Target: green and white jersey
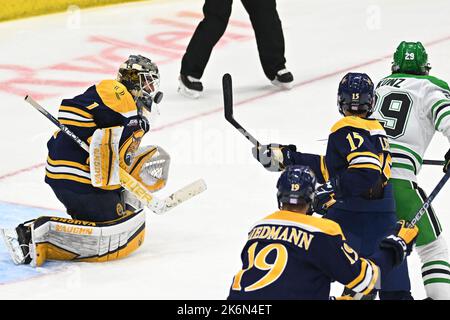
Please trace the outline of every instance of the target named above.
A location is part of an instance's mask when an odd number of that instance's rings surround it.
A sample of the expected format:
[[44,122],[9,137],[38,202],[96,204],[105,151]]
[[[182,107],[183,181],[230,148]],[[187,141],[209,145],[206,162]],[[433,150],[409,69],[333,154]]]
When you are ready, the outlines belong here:
[[450,89],[447,83],[434,77],[404,74],[393,74],[379,81],[376,90],[376,110],[372,116],[380,121],[389,137],[393,161],[392,172],[392,178],[414,181],[421,168],[424,155],[436,131],[442,132],[450,141]]

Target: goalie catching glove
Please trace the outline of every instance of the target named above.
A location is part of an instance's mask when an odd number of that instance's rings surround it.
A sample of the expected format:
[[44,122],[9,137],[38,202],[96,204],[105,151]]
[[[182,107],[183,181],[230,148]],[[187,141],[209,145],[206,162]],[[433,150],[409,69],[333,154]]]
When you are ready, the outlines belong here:
[[[93,186],[106,189],[111,186],[116,186],[120,185],[120,167],[127,171],[130,175],[143,185],[150,192],[155,192],[162,189],[166,185],[168,177],[170,162],[170,157],[167,152],[160,147],[156,146],[149,146],[138,148],[141,139],[145,131],[139,119],[131,119],[129,123],[126,127],[117,127],[101,129],[97,129],[94,133],[89,147],[90,157],[91,182]],[[142,208],[144,205],[134,194],[126,190],[125,193],[125,203],[129,205],[132,209]],[[124,130],[129,130],[133,130],[133,135],[123,142],[121,140]]]
[[[131,165],[126,170],[137,180],[145,186],[148,191],[153,192],[161,190],[167,183],[170,164],[170,156],[165,150],[158,146],[148,146],[139,148],[135,155]],[[145,205],[140,201],[129,191],[125,190],[125,203],[135,209],[141,208]]]

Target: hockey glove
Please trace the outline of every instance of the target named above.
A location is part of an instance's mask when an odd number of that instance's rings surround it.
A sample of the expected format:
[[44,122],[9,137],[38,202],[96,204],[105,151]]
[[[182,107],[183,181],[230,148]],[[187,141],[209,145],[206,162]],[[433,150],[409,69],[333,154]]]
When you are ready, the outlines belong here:
[[[124,134],[129,137],[131,131],[131,137],[126,139],[131,139],[131,143],[124,143],[120,146],[119,151],[121,155],[121,167],[130,166],[134,155],[137,150],[143,137],[150,129],[150,125],[148,120],[145,116],[141,116],[137,115],[139,116],[135,116],[128,118],[125,127]],[[122,149],[127,148],[124,150]]]
[[450,166],[450,149],[449,149],[446,154],[445,157],[445,161],[443,171],[446,173],[448,170]]
[[335,188],[330,180],[326,182],[326,183],[318,187],[315,192],[314,197],[312,204],[313,211],[319,214],[323,215],[327,213],[328,209],[336,203],[336,198]]
[[289,157],[289,154],[296,151],[296,146],[292,145],[267,144],[269,145],[262,145],[258,147],[252,147],[252,153],[255,158],[259,162],[269,171],[276,172],[284,170],[284,160]]
[[127,127],[133,127],[134,131],[143,130],[145,134],[146,133],[150,130],[150,125],[148,119],[144,116],[134,116],[129,118],[127,123],[126,126]]
[[412,227],[408,227],[406,220],[401,220],[397,222],[396,228],[394,233],[388,236],[381,241],[380,246],[381,249],[387,249],[391,250],[394,254],[394,265],[396,266],[402,263],[406,256],[410,254],[419,230],[417,226]]

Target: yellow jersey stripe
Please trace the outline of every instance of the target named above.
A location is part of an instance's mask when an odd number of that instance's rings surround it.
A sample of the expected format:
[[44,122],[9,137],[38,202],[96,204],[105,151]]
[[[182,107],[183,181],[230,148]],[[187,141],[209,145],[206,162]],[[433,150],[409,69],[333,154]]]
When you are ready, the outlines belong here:
[[350,153],[347,157],[347,161],[349,162],[356,157],[361,156],[373,157],[381,162],[383,161],[379,159],[381,157],[371,152],[352,152],[354,153]]
[[308,225],[314,228],[318,229],[322,232],[332,236],[339,235],[344,239],[345,239],[342,231],[340,226],[335,222],[331,220],[324,218],[320,218],[311,216],[303,215],[287,211],[278,211],[264,218],[262,221],[267,220],[281,220]]
[[67,174],[54,174],[47,171],[46,172],[46,176],[52,179],[61,180],[68,180],[75,181],[80,183],[87,184],[91,185],[91,180],[73,175]]
[[111,185],[109,186],[99,187],[100,189],[105,190],[116,190],[122,187],[120,186],[122,185]]
[[379,276],[379,270],[378,266],[373,263],[372,261],[368,260],[372,267],[373,272],[372,276],[372,280],[371,280],[369,285],[368,285],[367,289],[362,292],[365,295],[369,294],[373,289],[374,288]]
[[67,111],[72,112],[81,116],[89,119],[93,119],[93,115],[90,114],[90,113],[83,111],[78,108],[66,106],[60,106],[59,111]]
[[111,164],[112,160],[111,153],[112,155],[111,144],[111,130],[112,129],[108,128],[104,130],[104,135],[101,142],[103,148],[101,148],[102,155],[101,156],[102,161],[101,161],[102,181],[101,183],[103,187],[104,186],[108,185],[110,179],[111,171]]
[[131,168],[130,167],[129,172],[132,176],[133,175],[139,174],[140,171],[144,163],[146,162],[142,160],[148,158],[150,159],[156,153],[157,149],[156,146],[155,148],[151,149],[147,152],[142,154],[134,159]]
[[65,160],[54,160],[49,157],[48,156],[47,161],[48,163],[53,166],[67,166],[77,168],[87,172],[90,172],[90,167],[87,165],[79,164],[81,163]]
[[325,158],[324,156],[320,156],[320,164],[321,172],[323,176],[325,181],[328,181],[329,179],[329,173],[326,165]]
[[92,110],[98,106],[99,106],[99,104],[95,102],[95,103],[92,104],[86,107],[88,110]]
[[376,165],[366,163],[368,164],[357,164],[351,165],[347,168],[350,169],[372,169],[377,171],[381,173],[382,172],[380,167]]
[[380,130],[384,132],[384,129],[378,121],[374,120],[364,119],[359,117],[353,116],[347,116],[338,121],[332,128],[331,131],[333,133],[345,127],[348,127],[362,129],[368,131],[380,131]]
[[[125,158],[126,152],[129,148],[130,146],[133,142],[133,136],[131,135],[122,145],[119,149],[120,162],[122,162]],[[121,165],[122,167],[122,164]]]
[[362,282],[363,279],[365,278],[367,266],[367,261],[363,259],[361,259],[361,271],[359,275],[352,281],[345,286],[349,288],[350,289],[352,289],[357,285]]
[[59,120],[61,124],[66,125],[70,125],[80,127],[88,127],[92,128],[97,126],[96,125],[95,122],[82,122],[71,120],[61,120],[63,119]]

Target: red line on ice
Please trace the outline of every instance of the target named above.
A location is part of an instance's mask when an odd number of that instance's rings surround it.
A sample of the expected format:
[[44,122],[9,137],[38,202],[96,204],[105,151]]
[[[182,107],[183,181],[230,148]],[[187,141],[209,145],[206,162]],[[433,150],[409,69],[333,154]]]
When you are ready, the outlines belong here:
[[0,176],[0,181],[23,173],[45,166],[45,163],[39,163],[41,164],[37,164],[30,167],[25,168],[9,173]]

